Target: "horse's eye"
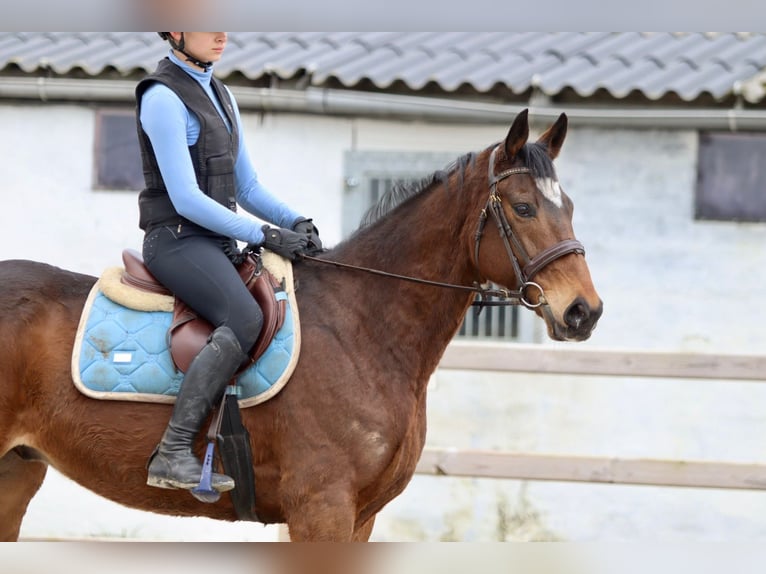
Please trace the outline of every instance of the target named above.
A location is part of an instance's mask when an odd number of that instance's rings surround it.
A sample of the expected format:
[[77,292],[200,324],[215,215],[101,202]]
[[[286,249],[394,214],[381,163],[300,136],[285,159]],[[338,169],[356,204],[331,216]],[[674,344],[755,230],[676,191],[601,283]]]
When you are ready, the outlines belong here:
[[513,205],[514,211],[521,217],[529,218],[534,216],[534,211],[533,207],[528,204],[524,203],[518,203]]

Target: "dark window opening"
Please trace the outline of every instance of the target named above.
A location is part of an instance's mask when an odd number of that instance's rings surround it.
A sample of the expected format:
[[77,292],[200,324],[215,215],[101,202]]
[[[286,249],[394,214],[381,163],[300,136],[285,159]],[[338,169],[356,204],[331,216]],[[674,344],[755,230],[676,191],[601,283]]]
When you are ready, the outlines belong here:
[[698,173],[695,197],[695,218],[705,220],[756,222],[766,222],[766,135],[760,134],[702,133],[700,137],[698,160]]
[[125,111],[102,110],[97,113],[94,156],[94,188],[104,190],[141,190],[144,186],[144,181],[138,140],[136,130],[136,122],[134,113]]

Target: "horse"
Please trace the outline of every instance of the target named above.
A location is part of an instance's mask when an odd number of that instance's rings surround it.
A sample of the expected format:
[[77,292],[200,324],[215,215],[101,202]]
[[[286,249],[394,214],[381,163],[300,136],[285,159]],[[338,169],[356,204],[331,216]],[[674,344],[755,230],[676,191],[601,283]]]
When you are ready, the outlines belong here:
[[[430,377],[474,300],[498,292],[519,300],[546,323],[548,337],[562,342],[588,339],[604,308],[594,287],[581,243],[575,239],[572,223],[573,204],[558,182],[554,166],[568,130],[564,113],[535,141],[531,141],[527,109],[517,114],[505,138],[480,151],[468,153],[414,185],[395,187],[372,210],[352,236],[318,255],[294,261],[301,326],[301,355],[290,381],[273,399],[242,410],[243,423],[250,435],[259,520],[265,524],[286,524],[291,541],[369,541],[377,513],[403,491],[413,476],[426,438],[426,389]],[[97,400],[80,393],[73,385],[70,370],[73,342],[84,302],[97,278],[27,259],[0,261],[0,540],[17,540],[26,509],[50,466],[91,491],[126,506],[162,514],[238,520],[229,496],[211,505],[199,501],[183,490],[164,490],[146,486],[146,461],[164,431],[172,407],[168,404]],[[202,435],[195,446],[200,457],[205,447]]]

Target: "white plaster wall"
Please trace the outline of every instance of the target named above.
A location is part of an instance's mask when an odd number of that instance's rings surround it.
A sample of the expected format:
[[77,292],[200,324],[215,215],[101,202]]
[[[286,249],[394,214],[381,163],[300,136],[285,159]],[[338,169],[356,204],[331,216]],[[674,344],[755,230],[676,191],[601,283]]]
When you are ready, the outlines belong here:
[[121,247],[141,245],[135,215],[136,203],[135,194],[94,192],[91,187],[94,125],[94,112],[88,108],[23,106],[0,106],[0,124],[3,134],[0,145],[4,176],[0,194],[2,209],[2,241],[0,247],[0,259],[27,258],[48,262],[86,273],[97,273],[104,266],[118,262]]
[[695,221],[693,215],[696,174],[697,142],[696,133],[651,130],[607,132],[580,128],[571,133],[558,164],[560,178],[575,202],[575,228],[588,250],[587,256],[596,286],[601,290],[605,306],[604,317],[590,342],[594,345],[752,353],[761,353],[766,340],[763,330],[766,308],[760,303],[766,254],[766,224]]
[[[562,185],[575,201],[575,230],[585,245],[595,283],[606,305],[594,337],[582,346],[759,353],[764,345],[760,271],[765,261],[766,225],[700,222],[692,219],[697,137],[693,132],[572,129],[557,164]],[[764,462],[766,451],[759,440],[766,428],[766,385],[747,383],[506,375],[438,371],[429,394],[429,446],[502,449],[531,452]],[[574,540],[649,539],[756,539],[766,533],[766,495],[756,492],[419,477],[381,513],[373,537],[378,540],[483,540],[548,538]],[[91,187],[94,110],[89,107],[46,105],[0,106],[0,150],[4,177],[0,192],[0,259],[29,258],[96,275],[105,267],[117,264],[122,247],[140,248],[135,192],[94,192]],[[316,221],[328,246],[340,240],[344,150],[475,151],[504,136],[509,126],[458,126],[290,115],[245,114],[244,121],[250,152],[261,179],[270,189]],[[22,533],[27,536],[87,535],[177,539],[275,539],[276,530],[255,525],[226,524],[200,519],[173,519],[125,509],[92,495],[53,472],[32,504]]]

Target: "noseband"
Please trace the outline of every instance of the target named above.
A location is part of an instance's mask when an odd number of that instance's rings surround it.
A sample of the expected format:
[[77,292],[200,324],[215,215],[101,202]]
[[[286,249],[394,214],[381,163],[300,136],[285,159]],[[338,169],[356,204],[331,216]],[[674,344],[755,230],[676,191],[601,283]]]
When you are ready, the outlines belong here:
[[[548,264],[565,255],[572,253],[584,254],[585,250],[580,241],[573,239],[564,240],[545,249],[531,258],[513,229],[502,207],[502,199],[497,190],[498,183],[513,175],[531,173],[529,168],[524,167],[512,168],[495,175],[495,158],[498,147],[496,146],[490,154],[488,171],[489,197],[485,206],[481,212],[475,235],[475,263],[478,268],[480,245],[483,233],[489,214],[493,216],[515,274],[517,283],[516,290],[521,294],[520,302],[528,308],[535,308],[546,303],[543,289],[540,285],[532,281],[533,277]],[[533,304],[526,296],[526,290],[531,287],[537,289],[539,293],[538,302]]]

